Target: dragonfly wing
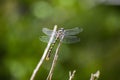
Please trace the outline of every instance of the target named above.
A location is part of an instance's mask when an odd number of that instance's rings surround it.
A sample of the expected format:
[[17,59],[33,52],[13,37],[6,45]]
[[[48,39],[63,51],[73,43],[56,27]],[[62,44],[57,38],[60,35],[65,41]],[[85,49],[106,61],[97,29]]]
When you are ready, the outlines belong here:
[[49,36],[52,34],[53,30],[51,30],[47,28],[43,28],[42,31],[44,33]]
[[70,44],[75,43],[80,41],[80,38],[76,36],[65,36],[63,40],[63,44],[64,43]]
[[[50,36],[41,36],[40,39],[40,41],[47,43],[49,42]],[[55,40],[56,39],[53,39],[53,43]]]
[[[75,43],[81,41],[79,40],[81,39],[76,36],[65,36],[63,40],[63,43],[70,44]],[[48,43],[48,42],[50,38],[50,36],[41,36],[40,39],[40,41],[47,43]],[[55,41],[55,37],[53,40],[53,44]]]
[[71,35],[75,35],[78,34],[83,31],[83,29],[78,27],[74,28],[65,30],[65,36]]

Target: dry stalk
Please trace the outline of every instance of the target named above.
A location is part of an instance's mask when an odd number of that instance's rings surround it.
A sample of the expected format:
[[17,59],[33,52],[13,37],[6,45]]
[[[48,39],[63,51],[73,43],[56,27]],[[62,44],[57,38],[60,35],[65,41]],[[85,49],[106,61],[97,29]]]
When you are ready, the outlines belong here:
[[52,64],[50,71],[46,80],[51,80],[52,78],[53,72],[58,58],[58,52],[62,43],[62,41],[64,37],[64,35],[61,36],[63,37],[59,40],[61,41],[59,42],[57,47],[56,50],[54,58]]
[[71,70],[69,73],[69,80],[72,80],[74,77],[76,70],[74,70],[71,74]]
[[100,75],[100,71],[98,70],[94,75],[92,72],[90,80],[98,80],[98,79]]
[[51,36],[46,48],[42,57],[38,63],[36,67],[33,72],[31,77],[30,80],[34,80],[35,77],[37,72],[38,72],[38,71],[44,60],[46,56],[52,42],[54,38],[56,30],[57,30],[57,25],[55,25]]

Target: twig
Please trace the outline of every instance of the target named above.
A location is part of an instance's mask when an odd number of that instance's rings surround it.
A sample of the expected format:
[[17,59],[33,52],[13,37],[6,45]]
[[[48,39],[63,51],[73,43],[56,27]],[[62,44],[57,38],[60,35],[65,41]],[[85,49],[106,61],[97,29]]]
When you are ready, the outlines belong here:
[[54,58],[52,64],[50,71],[46,80],[51,80],[52,78],[53,73],[54,69],[55,66],[58,58],[58,52],[60,47],[62,43],[62,41],[64,37],[64,35],[61,36],[63,37],[59,40],[61,41],[59,42],[57,47],[56,50]]
[[35,77],[37,72],[38,72],[38,71],[44,60],[46,56],[52,42],[54,38],[56,30],[57,30],[57,25],[55,25],[50,39],[46,48],[42,57],[38,63],[36,67],[33,72],[31,77],[30,80],[34,80]]
[[69,80],[72,80],[74,77],[76,71],[74,70],[72,74],[70,70],[69,74]]
[[98,80],[98,79],[100,75],[100,71],[98,70],[94,75],[92,72],[90,80]]

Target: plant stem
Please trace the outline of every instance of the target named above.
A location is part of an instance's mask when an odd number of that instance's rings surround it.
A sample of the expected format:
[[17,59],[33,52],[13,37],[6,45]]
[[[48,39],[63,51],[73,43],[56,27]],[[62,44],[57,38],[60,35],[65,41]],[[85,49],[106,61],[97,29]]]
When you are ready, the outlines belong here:
[[53,72],[58,58],[58,52],[62,43],[62,41],[64,37],[64,35],[61,36],[63,37],[59,40],[61,41],[59,42],[57,47],[56,50],[54,58],[52,64],[50,71],[46,80],[51,80],[52,78]]
[[72,80],[74,77],[76,71],[74,70],[72,74],[70,70],[69,74],[69,80]]
[[38,72],[38,71],[44,60],[46,56],[52,42],[54,38],[56,30],[57,30],[57,25],[55,25],[51,36],[47,46],[42,57],[38,63],[36,67],[33,72],[31,77],[30,80],[34,80],[35,77],[37,72]]
[[97,72],[93,74],[92,72],[90,80],[98,80],[98,79],[100,75],[100,71],[98,70]]

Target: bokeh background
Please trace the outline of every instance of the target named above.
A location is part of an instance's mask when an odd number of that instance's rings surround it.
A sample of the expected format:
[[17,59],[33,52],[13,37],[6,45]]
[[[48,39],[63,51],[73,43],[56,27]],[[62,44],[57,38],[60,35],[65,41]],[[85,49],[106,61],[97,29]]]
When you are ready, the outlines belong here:
[[[89,80],[91,74],[100,69],[101,74],[99,80],[120,80],[120,5],[119,7],[120,2],[116,0],[0,0],[0,80],[29,80],[34,68],[35,68],[42,55],[47,44],[40,41],[38,37],[45,35],[42,31],[42,28],[45,27],[52,29],[55,24],[57,24],[59,28],[64,27],[62,28],[68,29],[76,27],[80,27],[85,30],[78,35],[81,39],[80,43],[70,44],[63,44],[60,49],[58,60],[53,76],[53,80],[68,80],[69,75],[68,74],[70,70],[76,70],[76,74],[73,80]],[[35,80],[46,80],[47,75],[48,75],[52,60],[53,54],[50,61],[45,61],[37,74]]]

